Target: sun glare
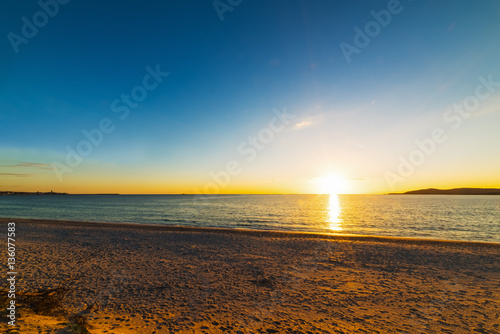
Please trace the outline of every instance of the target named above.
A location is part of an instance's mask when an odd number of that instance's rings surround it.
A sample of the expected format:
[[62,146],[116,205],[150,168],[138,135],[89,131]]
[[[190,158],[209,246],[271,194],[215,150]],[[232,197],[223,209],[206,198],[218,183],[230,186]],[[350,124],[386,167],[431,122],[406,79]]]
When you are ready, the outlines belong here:
[[329,198],[328,215],[329,229],[333,231],[342,231],[341,218],[341,209],[339,201],[338,195],[334,194],[330,194]]
[[346,181],[341,176],[334,174],[330,174],[326,176],[319,179],[319,185],[321,193],[326,194],[335,195],[342,194],[346,189]]

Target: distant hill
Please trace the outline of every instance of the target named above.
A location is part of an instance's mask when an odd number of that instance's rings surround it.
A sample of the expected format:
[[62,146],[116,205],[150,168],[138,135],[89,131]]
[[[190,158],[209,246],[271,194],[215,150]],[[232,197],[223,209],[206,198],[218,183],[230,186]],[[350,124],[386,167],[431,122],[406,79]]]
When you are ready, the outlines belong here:
[[463,188],[445,189],[427,188],[429,189],[424,189],[409,191],[402,193],[390,193],[390,195],[399,194],[423,194],[446,195],[500,195],[500,189],[488,188]]
[[69,195],[66,193],[59,193],[51,191],[52,192],[25,192],[7,191],[0,191],[0,195]]

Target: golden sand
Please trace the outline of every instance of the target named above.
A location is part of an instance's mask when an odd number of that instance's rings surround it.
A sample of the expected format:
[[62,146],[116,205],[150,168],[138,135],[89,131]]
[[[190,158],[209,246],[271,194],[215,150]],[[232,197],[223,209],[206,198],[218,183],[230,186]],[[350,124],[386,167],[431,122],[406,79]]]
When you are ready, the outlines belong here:
[[[500,333],[500,244],[464,242],[452,242],[394,238],[330,236],[315,234],[189,228],[136,225],[38,221],[15,219],[17,227],[18,288],[21,292],[54,287],[60,282],[71,277],[84,276],[72,283],[73,289],[63,301],[70,314],[87,310],[92,333],[389,333]],[[23,312],[18,323],[21,333],[67,333],[66,317],[47,317]],[[1,219],[5,231],[8,220]]]

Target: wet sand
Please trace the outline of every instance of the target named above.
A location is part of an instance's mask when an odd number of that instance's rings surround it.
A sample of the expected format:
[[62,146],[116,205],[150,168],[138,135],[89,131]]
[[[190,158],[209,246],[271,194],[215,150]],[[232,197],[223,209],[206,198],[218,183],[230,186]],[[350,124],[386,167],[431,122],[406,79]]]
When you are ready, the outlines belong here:
[[[82,311],[89,305],[90,333],[350,333],[354,332],[383,333],[500,333],[500,244],[357,236],[330,236],[308,233],[291,233],[135,225],[26,220],[14,219],[16,223],[16,243],[19,275],[17,285],[21,292],[54,287],[60,282],[71,277],[84,276],[71,284],[75,288],[63,301],[70,314]],[[66,318],[40,316],[24,312],[19,322],[21,333],[66,333]],[[1,224],[6,232],[8,219],[0,219]]]

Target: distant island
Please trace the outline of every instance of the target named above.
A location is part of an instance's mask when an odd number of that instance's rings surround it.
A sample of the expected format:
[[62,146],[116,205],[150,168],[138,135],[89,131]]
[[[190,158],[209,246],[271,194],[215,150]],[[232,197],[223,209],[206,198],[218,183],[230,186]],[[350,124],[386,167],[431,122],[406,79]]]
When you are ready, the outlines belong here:
[[420,194],[425,195],[423,194],[442,195],[500,195],[500,189],[490,188],[463,188],[445,189],[427,188],[429,189],[424,189],[409,191],[402,193],[389,193],[389,195],[412,194]]
[[25,192],[7,191],[0,191],[0,195],[70,195],[67,193],[60,193],[51,191],[49,192],[38,192],[40,191],[34,192]]
[[[0,195],[80,195],[78,194],[74,194],[55,192],[52,191],[48,192],[39,192],[41,191],[33,192],[26,192],[6,191],[0,191]],[[101,193],[99,194],[79,194],[82,195],[120,195],[117,193]]]

